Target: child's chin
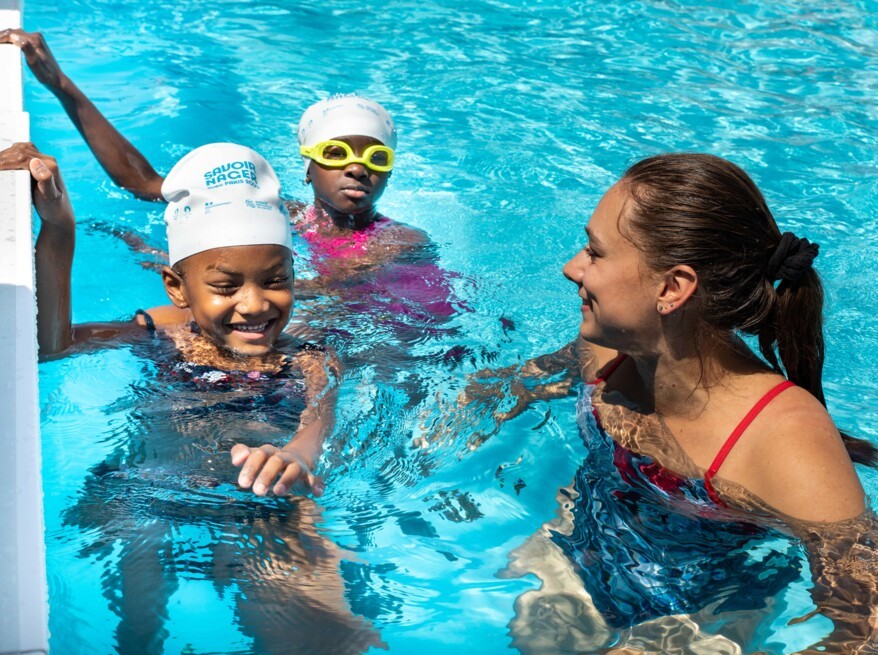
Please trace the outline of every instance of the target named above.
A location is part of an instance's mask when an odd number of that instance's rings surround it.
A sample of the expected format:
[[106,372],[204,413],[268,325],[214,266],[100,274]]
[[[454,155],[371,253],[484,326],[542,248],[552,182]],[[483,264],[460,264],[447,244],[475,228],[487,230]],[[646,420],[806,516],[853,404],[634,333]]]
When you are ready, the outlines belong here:
[[234,356],[243,357],[257,357],[266,355],[270,353],[272,349],[271,345],[263,344],[224,344],[224,349]]

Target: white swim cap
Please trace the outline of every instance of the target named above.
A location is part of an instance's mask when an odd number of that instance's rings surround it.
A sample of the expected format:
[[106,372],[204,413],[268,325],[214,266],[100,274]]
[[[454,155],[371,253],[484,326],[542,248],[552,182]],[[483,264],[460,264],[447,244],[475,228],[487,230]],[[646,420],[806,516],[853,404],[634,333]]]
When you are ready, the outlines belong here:
[[[374,138],[391,149],[396,149],[397,137],[395,125],[390,115],[379,103],[356,95],[351,94],[333,96],[315,103],[306,109],[301,118],[298,127],[298,141],[300,146],[311,146],[327,140],[343,136],[365,136]],[[303,157],[307,169],[311,159]]]
[[274,171],[265,159],[251,149],[233,143],[212,143],[193,150],[177,162],[163,183],[161,191],[168,205],[165,211],[170,265],[197,253],[215,248],[246,245],[280,245],[292,250],[292,240],[288,214],[280,197],[280,184]]

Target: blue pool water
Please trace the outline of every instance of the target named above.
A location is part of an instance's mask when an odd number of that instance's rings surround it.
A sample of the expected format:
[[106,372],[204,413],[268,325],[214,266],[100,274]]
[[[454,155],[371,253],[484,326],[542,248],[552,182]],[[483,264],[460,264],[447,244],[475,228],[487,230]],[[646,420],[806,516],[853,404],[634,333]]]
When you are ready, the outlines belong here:
[[[580,305],[559,268],[582,244],[584,223],[603,191],[637,158],[672,150],[705,151],[731,158],[756,178],[781,226],[821,243],[819,266],[828,292],[826,392],[838,425],[878,443],[878,297],[873,273],[878,267],[878,5],[874,2],[625,2],[577,3],[472,1],[379,3],[230,0],[130,3],[114,0],[28,1],[24,26],[42,31],[65,70],[162,173],[187,149],[225,139],[251,145],[273,162],[289,196],[309,200],[293,131],[304,106],[331,93],[356,91],[383,102],[396,119],[400,137],[396,170],[380,207],[385,214],[427,231],[469,306],[442,335],[410,345],[417,357],[392,376],[364,363],[350,370],[341,387],[338,427],[326,458],[327,493],[318,504],[257,502],[228,484],[228,464],[210,459],[217,443],[207,444],[193,469],[219,471],[220,485],[193,488],[182,469],[138,478],[136,467],[101,479],[101,465],[145,433],[167,400],[150,387],[156,370],[135,351],[121,348],[44,364],[40,368],[52,652],[59,653],[139,652],[119,636],[120,616],[151,615],[143,629],[159,635],[150,653],[248,653],[271,632],[271,605],[307,593],[348,608],[347,626],[363,617],[393,653],[500,653],[511,649],[515,601],[540,586],[536,576],[497,575],[559,509],[556,493],[576,479],[585,456],[573,399],[538,404],[473,450],[467,444],[495,427],[483,413],[455,422],[446,419],[467,372],[519,362],[561,346],[575,335]],[[81,226],[74,268],[74,317],[79,321],[123,318],[166,299],[157,280],[117,239],[89,226],[99,222],[130,228],[161,245],[161,207],[133,200],[110,183],[54,99],[30,77],[26,97],[34,142],[59,159]],[[743,642],[743,652],[789,653],[825,635],[825,618],[787,625],[812,610],[807,565],[793,544],[768,537],[750,557],[783,552],[803,566]],[[300,557],[272,558],[271,539],[291,525],[302,535]],[[308,622],[293,629],[284,623],[292,653],[305,648]],[[317,583],[290,587],[291,571],[311,563]],[[868,493],[878,494],[878,472],[860,469]],[[366,324],[349,348],[382,338]],[[455,365],[429,356],[453,348],[464,354]],[[426,450],[412,447],[424,437],[435,437]]]

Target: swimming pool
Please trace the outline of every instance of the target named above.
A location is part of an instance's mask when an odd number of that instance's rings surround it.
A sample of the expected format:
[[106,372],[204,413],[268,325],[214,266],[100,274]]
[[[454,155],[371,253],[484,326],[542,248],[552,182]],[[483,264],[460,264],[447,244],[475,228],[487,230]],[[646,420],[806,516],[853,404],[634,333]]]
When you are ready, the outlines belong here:
[[[129,3],[96,0],[56,3],[29,1],[24,26],[43,31],[61,64],[124,133],[165,173],[184,151],[209,141],[228,140],[249,144],[273,162],[288,193],[306,200],[299,157],[291,155],[295,123],[305,105],[331,92],[358,91],[385,103],[396,119],[401,134],[397,169],[380,206],[387,215],[425,229],[438,245],[444,267],[462,273],[460,291],[474,309],[453,320],[458,332],[412,346],[425,355],[462,345],[460,364],[439,366],[426,355],[392,381],[365,365],[351,372],[341,391],[339,427],[328,460],[335,463],[319,508],[306,503],[281,513],[313,539],[307,553],[325,552],[323,573],[334,568],[352,614],[369,620],[393,653],[502,652],[510,647],[508,628],[516,599],[539,585],[535,577],[498,577],[510,554],[557,514],[556,491],[573,480],[585,456],[572,399],[535,406],[471,453],[466,444],[482,423],[422,452],[410,446],[439,419],[433,404],[412,405],[397,383],[416,378],[432,397],[451,403],[467,371],[519,361],[561,346],[572,338],[579,306],[558,269],[582,242],[582,225],[602,192],[634,159],[667,150],[699,150],[724,155],[744,167],[760,184],[780,224],[822,244],[819,266],[828,290],[826,389],[831,411],[841,427],[878,441],[878,299],[872,273],[878,266],[878,192],[873,173],[878,154],[878,28],[874,3],[620,2],[616,3],[388,2],[379,8],[355,3],[217,1]],[[250,653],[253,640],[244,597],[276,599],[281,590],[244,585],[231,573],[246,554],[271,554],[264,542],[217,554],[215,544],[239,544],[272,531],[228,528],[211,511],[233,499],[263,516],[231,487],[200,493],[164,485],[147,497],[172,532],[167,553],[142,532],[136,541],[104,529],[112,508],[95,505],[107,492],[91,484],[96,467],[144,431],[143,403],[162,404],[143,389],[155,372],[134,352],[119,349],[42,365],[40,371],[52,651],[64,653],[113,653],[120,614],[135,616],[161,597],[168,608],[149,625],[162,633],[157,652]],[[34,142],[58,156],[82,227],[74,270],[74,315],[77,320],[115,319],[164,300],[158,281],[116,239],[86,226],[104,220],[161,240],[161,207],[132,200],[111,185],[56,104],[30,77],[27,93]],[[804,573],[776,601],[777,609],[745,645],[745,651],[790,652],[826,630],[820,620],[787,627],[787,621],[812,609]],[[92,523],[68,519],[85,498],[92,500]],[[147,561],[153,564],[138,578],[119,562]],[[878,491],[878,473],[860,469],[869,494]],[[175,579],[146,588],[141,582],[172,570]],[[188,511],[205,520],[172,522]],[[108,269],[126,288],[107,285]]]

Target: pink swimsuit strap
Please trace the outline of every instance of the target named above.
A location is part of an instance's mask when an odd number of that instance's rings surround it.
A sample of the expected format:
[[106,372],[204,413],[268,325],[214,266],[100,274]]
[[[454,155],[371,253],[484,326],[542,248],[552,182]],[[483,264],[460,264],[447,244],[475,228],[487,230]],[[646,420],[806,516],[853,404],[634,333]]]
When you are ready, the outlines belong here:
[[704,475],[704,482],[708,495],[717,505],[725,506],[718,496],[712,484],[712,480],[729,453],[747,428],[758,415],[775,397],[788,388],[795,386],[793,382],[785,380],[771,389],[758,400],[746,415],[742,419],[733,431],[717,454],[713,462]]

